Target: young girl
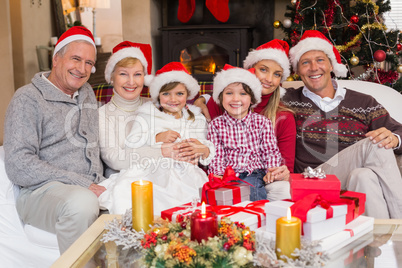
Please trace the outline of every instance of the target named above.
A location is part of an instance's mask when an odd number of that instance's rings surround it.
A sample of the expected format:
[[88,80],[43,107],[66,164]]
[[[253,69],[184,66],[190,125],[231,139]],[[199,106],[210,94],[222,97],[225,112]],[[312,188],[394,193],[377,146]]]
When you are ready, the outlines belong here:
[[199,197],[199,189],[208,179],[204,171],[197,166],[198,162],[207,166],[215,154],[214,145],[206,139],[207,131],[207,123],[199,108],[191,105],[187,105],[186,101],[195,97],[199,90],[199,86],[196,80],[189,74],[181,63],[173,62],[166,65],[158,71],[150,86],[150,94],[154,103],[150,102],[145,103],[138,109],[134,124],[125,142],[127,148],[160,148],[164,146],[179,147],[181,154],[174,157],[180,161],[165,157],[156,158],[142,157],[138,155],[134,157],[129,169],[121,172],[118,176],[111,175],[111,180],[106,187],[107,191],[100,197],[101,205],[109,209],[110,213],[117,214],[124,213],[131,205],[131,199],[130,184],[136,180],[143,179],[151,181],[154,187],[154,213],[159,215],[162,210],[190,202],[195,198]]
[[[290,75],[290,66],[288,58],[289,54],[289,45],[284,41],[275,39],[258,47],[249,53],[244,62],[244,68],[255,68],[255,74],[260,81],[262,88],[262,100],[257,106],[253,108],[254,112],[262,114],[271,120],[274,127],[278,145],[280,151],[283,159],[283,164],[286,165],[289,171],[293,172],[294,167],[296,136],[296,126],[293,112],[280,102],[280,97],[281,89],[280,84]],[[211,99],[208,99],[209,95],[204,95],[195,101],[195,105],[199,106],[202,110],[207,119],[213,119],[223,114],[224,110]],[[281,174],[274,172],[274,176],[280,178]],[[283,169],[277,171],[283,171]]]
[[[216,151],[216,156],[210,163],[208,172],[217,175],[223,175],[224,171],[227,166],[232,166],[240,178],[256,186],[251,188],[250,200],[254,201],[263,199],[267,199],[267,190],[264,188],[266,183],[272,182],[272,169],[280,167],[282,160],[277,144],[272,124],[270,120],[264,116],[250,111],[251,107],[255,107],[261,100],[261,91],[262,87],[260,82],[254,74],[254,69],[247,70],[226,65],[222,71],[216,75],[214,79],[213,100],[225,110],[224,114],[216,118],[209,124],[208,133],[208,138],[215,145]],[[271,191],[268,192],[268,200],[277,200],[290,198],[288,183],[287,181],[277,183],[276,179],[271,185],[272,191],[276,193],[270,197]],[[286,176],[279,180],[288,180],[288,172]]]

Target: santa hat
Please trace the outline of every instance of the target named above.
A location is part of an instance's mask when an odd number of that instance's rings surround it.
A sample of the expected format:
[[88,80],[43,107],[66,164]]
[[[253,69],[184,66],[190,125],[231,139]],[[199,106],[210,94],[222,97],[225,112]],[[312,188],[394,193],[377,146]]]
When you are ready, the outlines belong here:
[[[73,26],[61,35],[56,44],[54,50],[53,57],[55,56],[58,51],[70,43],[75,41],[82,40],[86,41],[93,45],[95,49],[95,53],[96,51],[96,47],[93,35],[92,34],[87,28],[80,26]],[[91,73],[95,73],[95,67],[92,67]]]
[[272,60],[276,62],[280,65],[283,70],[283,74],[281,82],[285,80],[290,74],[289,51],[289,46],[287,42],[278,39],[274,39],[258,47],[254,50],[248,53],[248,55],[243,63],[244,68],[248,69],[254,66],[258,62],[262,60]]
[[153,77],[151,74],[152,68],[152,47],[148,44],[135,43],[128,41],[123,41],[113,48],[112,52],[113,52],[112,56],[108,60],[105,70],[105,79],[109,84],[111,81],[111,76],[116,64],[123,59],[129,57],[136,58],[140,61],[144,68],[145,72],[145,76],[144,81],[145,85],[149,85]]
[[347,70],[346,66],[341,63],[341,59],[340,55],[338,51],[332,43],[320,32],[316,30],[306,30],[297,45],[291,48],[289,52],[290,56],[290,60],[294,71],[297,71],[297,65],[300,59],[303,54],[310,51],[315,50],[323,51],[328,57],[332,63],[333,71],[336,77],[347,77]]
[[220,105],[219,97],[220,93],[231,83],[243,83],[249,86],[255,96],[256,102],[253,107],[258,104],[261,100],[261,96],[262,86],[259,80],[254,73],[255,69],[253,68],[247,70],[242,68],[236,67],[226,64],[222,70],[215,77],[213,83],[213,98],[216,103]]
[[149,92],[152,100],[156,102],[158,98],[160,90],[164,85],[173,82],[179,82],[184,84],[187,89],[189,93],[187,99],[193,99],[199,93],[200,87],[196,79],[191,76],[181,62],[170,62],[157,71],[154,78],[151,83],[149,88]]

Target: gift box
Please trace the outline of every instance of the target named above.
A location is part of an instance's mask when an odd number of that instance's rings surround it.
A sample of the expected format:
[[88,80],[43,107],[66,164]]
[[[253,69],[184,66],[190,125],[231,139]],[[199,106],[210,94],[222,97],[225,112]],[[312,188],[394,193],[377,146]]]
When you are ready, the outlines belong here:
[[366,194],[362,193],[343,190],[340,193],[340,198],[344,200],[350,200],[350,202],[348,205],[348,213],[346,219],[346,223],[350,222],[354,219],[363,214],[365,211]]
[[[347,205],[331,205],[332,213],[332,217],[328,218],[328,210],[321,207],[322,206],[317,206],[308,210],[305,221],[302,226],[302,231],[305,238],[309,240],[318,240],[343,230],[345,226],[346,222]],[[273,201],[275,202],[270,202],[265,205],[266,217],[266,228],[268,232],[275,233],[276,231],[276,220],[281,217],[286,217],[288,208],[292,206],[295,203],[288,201]]]
[[233,206],[221,206],[211,207],[211,209],[217,213],[219,219],[226,217],[230,219],[231,221],[236,222],[243,223],[251,229],[249,230],[255,230],[260,227],[266,225],[266,219],[264,211],[264,205],[270,201],[266,200],[259,201],[253,201],[255,202],[248,201],[242,202]]
[[291,199],[295,202],[302,199],[305,196],[314,193],[320,194],[322,198],[328,200],[338,200],[340,196],[341,184],[338,178],[334,175],[326,175],[326,177],[321,179],[315,178],[310,178],[306,177],[302,174],[290,174],[290,187]]
[[[173,222],[181,222],[184,218],[186,216],[190,216],[193,212],[197,211],[201,211],[201,203],[187,203],[180,206],[168,209],[161,212],[161,218],[166,219]],[[207,210],[211,207],[208,205],[205,206]]]
[[[231,206],[242,202],[250,200],[250,186],[246,184],[240,183],[241,184],[230,185],[222,187],[216,189],[212,189],[206,190],[207,203],[211,205],[219,205],[217,206],[226,205]],[[200,196],[202,199],[202,188],[200,188]]]

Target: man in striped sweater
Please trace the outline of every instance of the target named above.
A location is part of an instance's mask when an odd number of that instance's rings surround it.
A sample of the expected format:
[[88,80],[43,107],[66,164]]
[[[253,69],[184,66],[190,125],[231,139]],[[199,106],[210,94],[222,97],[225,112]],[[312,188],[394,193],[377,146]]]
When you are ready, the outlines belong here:
[[366,215],[378,218],[402,218],[402,180],[394,153],[398,154],[402,153],[401,143],[402,125],[390,117],[386,109],[372,97],[355,91],[339,87],[336,81],[331,78],[331,73],[338,77],[346,77],[347,69],[341,62],[339,53],[329,40],[320,32],[315,30],[308,30],[303,35],[298,44],[290,50],[290,58],[293,68],[303,80],[305,86],[300,88],[287,90],[283,98],[284,103],[296,112],[296,126],[297,134],[295,168],[295,172],[301,172],[308,166],[315,168],[320,167],[328,174],[334,174],[340,179],[342,189],[366,193]]

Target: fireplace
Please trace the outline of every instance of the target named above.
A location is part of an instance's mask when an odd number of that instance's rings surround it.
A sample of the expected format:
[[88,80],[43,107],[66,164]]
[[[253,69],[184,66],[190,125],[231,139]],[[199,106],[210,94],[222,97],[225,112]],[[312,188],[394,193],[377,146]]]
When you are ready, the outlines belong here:
[[178,61],[182,62],[189,72],[199,81],[212,81],[212,77],[217,71],[221,70],[226,63],[236,66],[242,66],[242,62],[246,56],[251,46],[251,27],[247,26],[223,25],[193,26],[171,27],[167,27],[161,28],[163,41],[163,65],[173,61]]
[[162,0],[162,27],[159,29],[162,33],[162,64],[164,65],[172,61],[178,61],[183,63],[187,69],[198,81],[205,82],[212,81],[214,74],[218,71],[222,69],[225,64],[241,67],[244,59],[251,48],[254,48],[272,39],[273,37],[273,29],[272,24],[273,20],[274,0],[232,0],[228,1],[230,12],[230,17],[226,23],[222,23],[216,20],[208,10],[205,5],[205,0],[196,0],[195,13],[187,23],[181,23],[177,17],[177,13],[179,2],[178,0]]

